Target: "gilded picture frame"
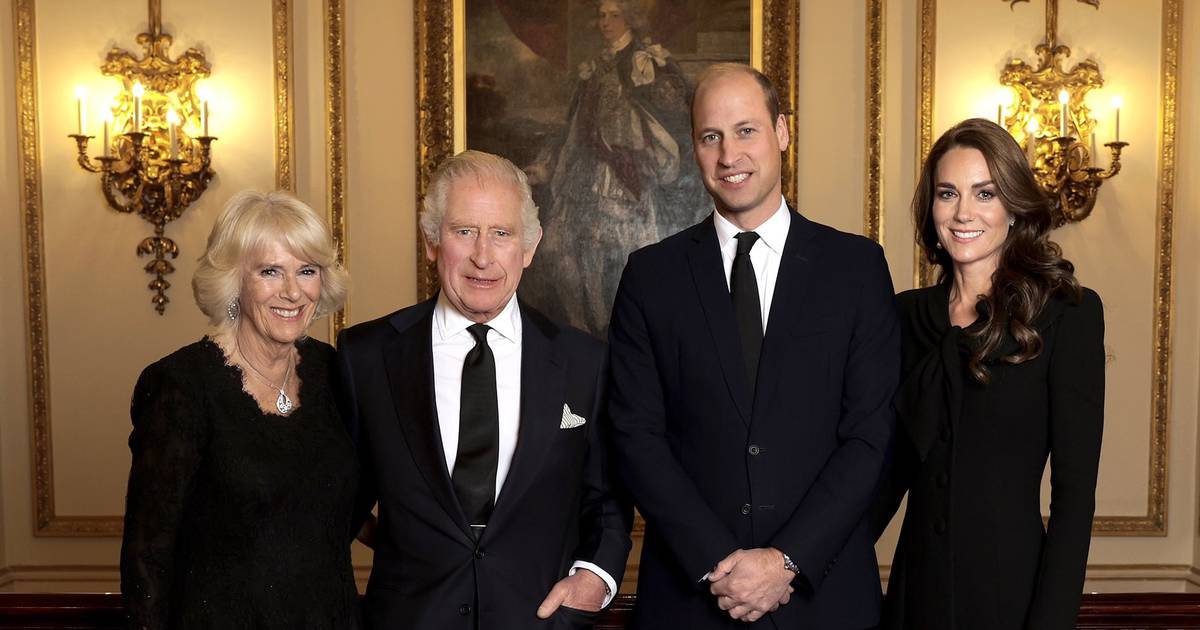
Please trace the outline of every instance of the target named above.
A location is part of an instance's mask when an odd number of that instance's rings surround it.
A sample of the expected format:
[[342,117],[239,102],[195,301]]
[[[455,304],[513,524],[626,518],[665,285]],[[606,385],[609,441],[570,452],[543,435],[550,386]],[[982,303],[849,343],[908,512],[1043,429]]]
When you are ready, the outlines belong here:
[[[698,203],[680,204],[681,196],[664,195],[656,210],[658,218],[675,211],[646,234],[619,217],[643,216],[636,199],[614,213],[588,212],[600,204],[572,202],[570,215],[560,209],[554,193],[562,188],[537,169],[539,141],[542,167],[564,150],[584,79],[601,60],[606,44],[617,51],[623,44],[598,27],[598,0],[415,0],[417,122],[417,166],[416,207],[420,210],[431,174],[443,160],[469,147],[503,154],[530,174],[545,233],[533,265],[522,280],[521,297],[552,316],[602,337],[606,328],[608,303],[628,252],[693,223],[712,208],[696,178],[687,198]],[[793,0],[621,0],[622,8],[636,3],[641,14],[628,16],[633,44],[624,50],[637,49],[644,67],[653,62],[660,78],[673,70],[682,77],[688,93],[707,61],[746,61],[764,72],[776,87],[792,138],[796,136],[798,6]],[[547,106],[499,134],[485,134],[479,118],[487,116],[490,130],[496,103],[532,111],[528,94],[519,94],[504,83],[508,69],[495,63],[490,71],[477,72],[488,52],[513,51],[512,64],[532,59],[531,66],[559,78],[562,88],[534,90],[538,98],[547,93]],[[686,96],[678,95],[672,119],[685,130],[666,161],[693,170]],[[604,283],[603,299],[592,297],[586,309],[573,302],[586,292],[572,285],[552,296],[547,287],[560,284],[569,262],[577,282]],[[419,299],[432,296],[437,290],[436,268],[429,263],[418,228],[417,286]],[[792,200],[796,189],[795,145],[785,151],[783,193]],[[586,217],[596,238],[568,240],[579,216]],[[581,242],[593,243],[603,250],[589,262],[575,260]],[[625,240],[605,239],[609,227],[624,225]],[[711,27],[711,15],[718,15],[727,31],[697,33]],[[704,56],[714,45],[724,52]],[[693,40],[681,39],[680,31],[692,33]],[[647,86],[644,76],[632,85]],[[559,28],[558,39],[546,33]],[[658,124],[653,118],[641,126]]]

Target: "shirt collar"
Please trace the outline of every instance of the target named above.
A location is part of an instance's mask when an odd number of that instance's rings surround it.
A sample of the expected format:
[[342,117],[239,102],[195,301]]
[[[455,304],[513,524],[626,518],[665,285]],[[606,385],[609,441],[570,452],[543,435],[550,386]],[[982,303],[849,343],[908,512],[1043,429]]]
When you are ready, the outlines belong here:
[[[457,335],[464,333],[468,327],[475,323],[458,311],[449,301],[444,292],[440,292],[434,312],[435,331],[439,334],[439,341],[445,341]],[[515,294],[495,318],[485,323],[505,339],[514,343],[520,343],[521,327],[521,315]]]
[[633,30],[629,30],[610,45],[610,49],[614,54],[622,50],[632,42],[633,36]]
[[[779,207],[774,214],[754,230],[765,245],[777,254],[781,254],[785,245],[790,225],[789,209],[781,196]],[[743,231],[719,213],[714,211],[714,224],[720,246],[723,250],[737,234]]]

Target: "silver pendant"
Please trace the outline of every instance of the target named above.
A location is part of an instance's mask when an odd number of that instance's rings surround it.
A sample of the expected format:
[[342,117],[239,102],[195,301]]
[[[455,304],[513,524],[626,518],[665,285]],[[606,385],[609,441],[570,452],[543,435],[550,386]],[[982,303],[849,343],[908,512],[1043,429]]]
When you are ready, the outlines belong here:
[[279,389],[279,396],[276,401],[276,406],[281,415],[288,415],[293,408],[293,401],[288,397],[283,389]]

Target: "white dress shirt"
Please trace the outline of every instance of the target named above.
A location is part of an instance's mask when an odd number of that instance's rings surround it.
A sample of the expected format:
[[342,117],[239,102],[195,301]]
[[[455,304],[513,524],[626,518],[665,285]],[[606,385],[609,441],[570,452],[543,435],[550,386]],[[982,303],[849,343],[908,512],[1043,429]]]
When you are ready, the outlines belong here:
[[[759,296],[764,335],[767,327],[769,313],[782,254],[791,223],[790,211],[781,196],[779,208],[774,214],[754,230],[760,237],[754,244],[750,252],[751,263],[754,269]],[[725,218],[718,212],[714,212],[714,223],[721,252],[727,288],[730,282],[732,267],[737,249],[737,241],[734,237],[743,230]]]
[[[448,472],[452,475],[457,457],[460,425],[460,406],[462,370],[466,356],[475,346],[474,338],[466,329],[475,323],[461,314],[441,293],[434,309],[432,339],[435,399],[442,442]],[[500,495],[516,449],[520,419],[520,402],[522,339],[522,321],[518,303],[514,297],[492,321],[484,322],[492,329],[488,332],[487,341],[495,360],[499,428],[496,479],[496,499]],[[604,606],[608,605],[617,590],[615,581],[605,570],[590,562],[575,561],[568,575],[572,575],[580,568],[585,568],[599,576],[607,585],[609,595],[605,598]]]

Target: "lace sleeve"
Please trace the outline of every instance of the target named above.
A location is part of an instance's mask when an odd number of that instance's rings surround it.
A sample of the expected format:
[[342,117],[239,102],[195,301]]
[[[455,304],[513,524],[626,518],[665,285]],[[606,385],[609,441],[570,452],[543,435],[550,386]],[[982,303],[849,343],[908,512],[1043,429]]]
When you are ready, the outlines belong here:
[[202,401],[185,389],[165,367],[157,363],[144,370],[135,388],[131,404],[132,431],[129,441],[133,459],[128,485],[121,557],[121,586],[131,628],[152,630],[169,628],[176,539],[189,488],[202,459],[207,436],[207,423],[202,410]]

